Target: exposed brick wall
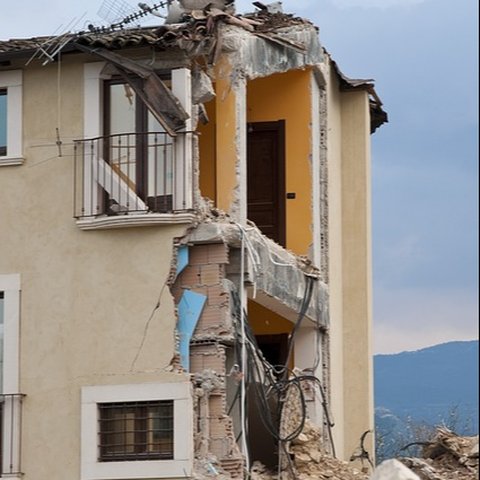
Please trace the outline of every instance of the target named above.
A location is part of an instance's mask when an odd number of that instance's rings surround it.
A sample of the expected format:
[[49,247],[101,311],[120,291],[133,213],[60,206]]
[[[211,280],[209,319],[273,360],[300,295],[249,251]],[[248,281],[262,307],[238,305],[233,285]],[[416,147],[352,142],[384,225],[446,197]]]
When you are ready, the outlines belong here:
[[232,327],[230,317],[230,296],[223,283],[226,276],[225,270],[229,260],[228,246],[221,244],[214,244],[193,246],[189,247],[189,264],[176,280],[171,290],[178,304],[184,290],[188,289],[206,296],[207,301],[202,314],[199,320],[195,334],[195,338],[212,338],[232,336]]
[[197,455],[204,455],[205,444],[208,448],[208,453],[215,456],[223,467],[230,475],[232,479],[243,479],[243,471],[244,461],[236,443],[232,419],[227,414],[226,387],[226,347],[225,342],[231,340],[233,334],[231,316],[230,294],[225,284],[226,268],[229,261],[229,251],[227,245],[223,244],[194,245],[189,247],[189,264],[176,280],[171,289],[177,305],[186,289],[205,295],[207,300],[197,325],[190,347],[190,372],[194,374],[217,377],[219,381],[212,390],[205,388],[205,385],[197,384],[197,391],[202,392],[199,402],[204,405],[197,413],[197,425],[205,425],[204,430],[197,433]]

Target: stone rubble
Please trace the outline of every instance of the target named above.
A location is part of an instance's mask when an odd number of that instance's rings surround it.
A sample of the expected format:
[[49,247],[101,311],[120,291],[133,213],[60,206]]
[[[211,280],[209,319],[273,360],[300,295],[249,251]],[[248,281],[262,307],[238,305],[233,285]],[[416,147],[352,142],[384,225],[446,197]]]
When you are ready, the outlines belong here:
[[[439,428],[433,440],[426,445],[423,452],[424,458],[411,458],[407,457],[396,460],[388,460],[377,467],[371,476],[366,465],[361,472],[350,463],[333,458],[324,448],[320,429],[307,420],[301,434],[287,446],[287,450],[292,460],[291,468],[284,468],[280,475],[280,480],[433,480],[478,480],[479,455],[478,450],[478,437],[461,437],[444,428]],[[278,474],[270,471],[259,462],[254,462],[251,471],[250,480],[279,480]],[[293,467],[294,475],[290,472]]]
[[445,428],[438,428],[436,434],[433,439],[424,446],[423,451],[423,458],[402,458],[401,461],[419,476],[421,480],[475,480],[479,478],[478,470],[479,466],[479,437],[463,437],[459,436]]
[[[323,445],[322,433],[320,429],[307,420],[302,433],[286,447],[289,454],[292,460],[292,466],[294,470],[294,475],[292,475],[290,467],[286,466],[281,473],[280,480],[290,480],[295,478],[295,480],[368,480],[368,475],[353,467],[349,462],[345,462],[334,458],[325,449]],[[274,480],[278,479],[278,475],[268,471],[261,463],[255,462],[252,469],[250,480]]]

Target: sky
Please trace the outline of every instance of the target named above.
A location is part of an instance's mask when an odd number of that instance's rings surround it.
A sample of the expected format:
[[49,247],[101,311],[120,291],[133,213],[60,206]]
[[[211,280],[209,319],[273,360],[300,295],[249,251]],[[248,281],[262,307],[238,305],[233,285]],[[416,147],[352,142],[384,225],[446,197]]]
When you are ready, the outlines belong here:
[[[375,78],[377,90],[389,115],[389,122],[372,136],[372,189],[374,312],[374,353],[392,353],[420,348],[453,340],[478,339],[478,2],[474,0],[313,0],[283,0],[284,10],[311,19],[320,29],[320,40],[338,63],[345,74],[353,78]],[[91,22],[98,24],[102,21],[97,15],[103,0],[24,0],[20,2],[5,0],[9,7],[3,9],[0,19],[0,39],[59,33],[71,26],[79,30]],[[253,11],[250,1],[237,0],[237,11]],[[117,8],[128,4],[136,9],[136,1],[117,0]]]

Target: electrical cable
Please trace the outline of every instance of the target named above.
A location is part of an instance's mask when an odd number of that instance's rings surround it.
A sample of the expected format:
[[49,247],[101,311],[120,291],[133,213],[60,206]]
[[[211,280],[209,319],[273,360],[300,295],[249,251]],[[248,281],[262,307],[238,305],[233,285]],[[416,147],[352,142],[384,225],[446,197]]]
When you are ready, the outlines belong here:
[[285,364],[288,365],[292,354],[295,338],[299,330],[307,312],[313,295],[313,286],[314,278],[309,276],[305,276],[306,282],[305,292],[303,297],[299,314],[297,321],[292,331],[289,336],[288,342],[288,351],[287,358]]
[[245,318],[243,305],[244,301],[243,294],[244,296],[245,268],[245,234],[240,226],[241,238],[241,259],[240,278],[239,301],[241,307],[240,310],[241,338],[241,371],[242,373],[240,397],[241,395],[241,409],[240,413],[243,432],[242,439],[242,448],[245,458],[247,472],[250,471],[250,462],[247,441],[247,432],[246,411],[247,407],[246,400],[247,364],[247,355],[245,341]]
[[[248,321],[248,316],[243,307],[242,301],[237,291],[231,291],[234,321],[235,348],[238,356],[237,344],[244,348],[243,358],[246,362],[244,372],[245,388],[258,406],[258,410],[262,424],[275,441],[279,444],[279,448],[285,450],[287,444],[296,438],[303,431],[307,416],[307,410],[303,382],[314,382],[320,392],[322,406],[325,413],[326,422],[333,455],[336,456],[332,430],[333,423],[328,408],[327,399],[320,380],[315,375],[297,375],[289,370],[288,366],[297,334],[306,315],[313,295],[313,289],[316,278],[305,275],[306,283],[297,322],[289,337],[289,352],[287,362],[283,365],[272,365],[264,358]],[[293,430],[282,435],[279,430],[282,412],[288,391],[293,388],[297,390],[300,401],[300,408],[299,423]],[[242,424],[242,432],[238,438],[244,437],[248,446],[248,424]],[[320,356],[318,351],[312,371],[316,370],[320,361]],[[233,407],[238,400],[238,390],[230,406],[229,413],[233,410]],[[244,411],[248,411],[246,394],[242,401],[242,407]],[[320,321],[317,317],[317,335],[320,335]],[[295,479],[294,465],[288,465]],[[276,404],[276,408],[272,410],[272,404]],[[242,256],[242,265],[246,257]],[[243,242],[243,252],[246,246]],[[241,234],[246,235],[246,231]]]

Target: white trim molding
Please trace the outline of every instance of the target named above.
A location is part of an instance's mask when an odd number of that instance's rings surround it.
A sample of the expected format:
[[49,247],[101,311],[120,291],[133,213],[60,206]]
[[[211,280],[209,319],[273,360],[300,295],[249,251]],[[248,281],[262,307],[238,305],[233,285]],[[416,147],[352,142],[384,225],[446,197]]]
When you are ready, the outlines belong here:
[[[193,467],[193,411],[192,386],[189,381],[179,383],[163,383],[89,386],[82,388],[81,409],[81,480],[115,480],[120,479],[127,480],[171,478],[188,478],[192,475]],[[155,460],[104,462],[98,461],[98,403],[104,403],[153,401],[151,400],[174,400],[174,460]]]
[[23,73],[21,70],[0,71],[0,89],[7,89],[7,152],[6,156],[0,156],[0,166],[5,166],[20,165],[24,162],[23,153],[23,146],[22,142],[23,132],[23,112],[22,107]]
[[114,216],[104,216],[84,218],[77,220],[76,225],[82,230],[99,230],[134,227],[182,224],[191,224],[197,218],[194,213],[187,212],[171,213],[148,213],[143,213]]

